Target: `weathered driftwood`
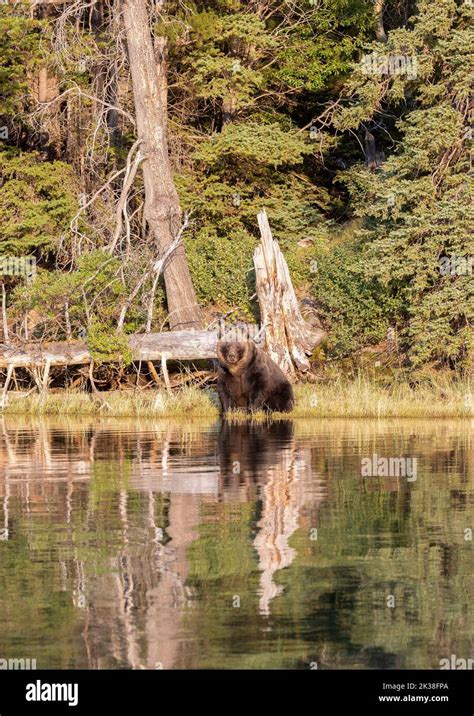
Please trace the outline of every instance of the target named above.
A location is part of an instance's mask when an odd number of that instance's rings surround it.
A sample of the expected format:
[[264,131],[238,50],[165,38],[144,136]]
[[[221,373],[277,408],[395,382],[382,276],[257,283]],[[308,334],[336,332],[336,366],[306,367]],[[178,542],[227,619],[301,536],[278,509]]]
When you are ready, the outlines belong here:
[[256,274],[256,288],[260,308],[261,322],[265,329],[266,348],[274,361],[289,375],[294,375],[296,370],[304,372],[310,369],[309,357],[316,345],[326,336],[323,330],[310,326],[302,317],[289,273],[288,267],[277,241],[273,239],[266,212],[264,210],[257,215],[261,236],[261,243],[256,249],[254,255],[254,263]]
[[[135,334],[128,337],[128,344],[133,360],[138,361],[161,361],[163,357],[175,360],[193,360],[214,358],[216,354],[216,345],[218,338],[218,331],[202,330],[200,331],[178,331],[142,334]],[[10,366],[17,367],[45,367],[49,361],[50,366],[67,366],[88,364],[93,360],[86,343],[79,341],[70,342],[32,343],[22,346],[12,346],[0,352],[0,369]]]

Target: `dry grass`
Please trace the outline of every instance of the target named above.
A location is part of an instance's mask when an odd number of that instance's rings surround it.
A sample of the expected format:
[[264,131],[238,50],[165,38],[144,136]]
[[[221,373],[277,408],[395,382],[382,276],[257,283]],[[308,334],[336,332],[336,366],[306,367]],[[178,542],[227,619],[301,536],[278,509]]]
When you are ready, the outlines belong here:
[[36,393],[22,399],[12,394],[6,407],[3,412],[7,414],[40,415],[66,416],[95,415],[118,417],[217,417],[219,413],[218,401],[212,392],[191,387],[184,387],[170,396],[164,391],[113,391],[101,394],[102,400],[89,393],[64,391],[49,394],[43,398]]
[[[474,417],[474,389],[467,381],[457,382],[444,377],[433,379],[412,389],[407,383],[394,383],[388,387],[383,387],[364,375],[350,380],[343,378],[320,384],[301,384],[295,387],[296,404],[292,414],[275,414],[275,417],[310,418],[379,418],[390,417],[437,418]],[[3,412],[7,414],[42,415],[96,415],[120,417],[197,417],[216,418],[219,413],[219,404],[215,392],[209,389],[201,390],[194,387],[186,387],[174,392],[171,397],[164,391],[117,391],[102,394],[104,402],[88,393],[62,391],[48,394],[44,399],[35,393],[24,398],[10,392],[8,405]],[[269,418],[262,412],[247,414],[237,411],[229,411],[227,418],[236,422],[249,419],[264,420]]]
[[328,384],[311,384],[297,386],[295,391],[296,397],[296,405],[291,417],[299,418],[306,417],[349,417],[353,418],[414,417],[474,417],[474,398],[473,387],[467,382],[457,382],[441,377],[438,382],[431,381],[413,388],[407,383],[394,383],[388,387],[378,385],[365,376],[361,375],[353,380],[340,379]]

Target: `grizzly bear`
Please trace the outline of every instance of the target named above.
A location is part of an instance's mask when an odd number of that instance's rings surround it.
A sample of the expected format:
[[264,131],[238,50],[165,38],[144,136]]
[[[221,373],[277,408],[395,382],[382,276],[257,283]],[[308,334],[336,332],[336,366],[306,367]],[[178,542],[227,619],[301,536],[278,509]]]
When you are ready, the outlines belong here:
[[242,409],[288,412],[292,410],[294,402],[292,387],[284,373],[274,361],[251,341],[243,342],[217,342],[217,354],[219,365],[217,388],[224,412],[231,408]]

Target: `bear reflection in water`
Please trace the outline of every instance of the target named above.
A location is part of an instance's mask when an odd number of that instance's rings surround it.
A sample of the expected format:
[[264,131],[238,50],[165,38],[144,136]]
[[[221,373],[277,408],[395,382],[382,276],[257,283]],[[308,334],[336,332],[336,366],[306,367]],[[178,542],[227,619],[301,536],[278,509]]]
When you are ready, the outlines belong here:
[[231,490],[241,484],[254,485],[265,481],[267,469],[274,469],[277,464],[281,462],[281,456],[294,449],[294,427],[292,422],[288,420],[275,420],[270,422],[260,423],[249,420],[242,422],[235,422],[223,420],[219,436],[219,459],[221,471],[222,486],[224,491]]
[[298,528],[303,528],[308,535],[310,528],[317,524],[317,511],[326,494],[324,481],[311,470],[311,449],[296,444],[293,423],[284,419],[265,423],[247,421],[243,423],[223,422],[219,439],[220,469],[222,483],[221,490],[228,499],[239,500],[258,499],[260,508],[255,528],[254,546],[258,556],[260,576],[259,591],[259,613],[269,616],[272,600],[281,593],[282,589],[274,580],[274,573],[291,565],[296,555],[294,548],[290,547],[289,540]]

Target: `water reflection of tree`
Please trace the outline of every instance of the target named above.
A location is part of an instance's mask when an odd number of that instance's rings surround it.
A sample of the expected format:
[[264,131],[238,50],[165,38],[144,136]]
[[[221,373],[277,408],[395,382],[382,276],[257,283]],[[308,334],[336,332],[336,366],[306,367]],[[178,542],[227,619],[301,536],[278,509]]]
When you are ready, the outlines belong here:
[[[148,668],[180,666],[179,642],[180,614],[190,601],[190,591],[186,584],[187,573],[186,548],[196,538],[200,503],[218,493],[218,476],[212,444],[196,438],[196,430],[185,432],[165,426],[152,431],[132,432],[113,431],[105,427],[87,428],[72,434],[66,429],[46,431],[43,425],[29,432],[7,428],[4,423],[0,462],[1,474],[0,489],[7,525],[15,524],[27,539],[9,543],[22,553],[21,559],[42,563],[49,580],[39,601],[47,603],[56,588],[70,594],[73,607],[70,614],[80,630],[83,650],[74,664],[60,662],[47,650],[48,665],[101,667],[126,665],[135,668]],[[27,599],[31,611],[38,600],[37,580],[31,579],[32,599]],[[67,539],[49,539],[62,525]],[[13,514],[9,510],[11,492],[18,503]],[[38,542],[48,540],[45,559],[45,545]],[[189,458],[193,467],[185,470]]]

